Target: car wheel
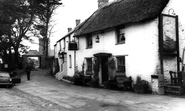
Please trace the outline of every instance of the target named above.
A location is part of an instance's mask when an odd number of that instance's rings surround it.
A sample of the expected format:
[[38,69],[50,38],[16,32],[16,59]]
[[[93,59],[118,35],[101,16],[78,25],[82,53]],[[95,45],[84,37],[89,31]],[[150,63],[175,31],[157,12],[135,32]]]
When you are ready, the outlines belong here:
[[7,88],[12,88],[13,85],[8,85]]

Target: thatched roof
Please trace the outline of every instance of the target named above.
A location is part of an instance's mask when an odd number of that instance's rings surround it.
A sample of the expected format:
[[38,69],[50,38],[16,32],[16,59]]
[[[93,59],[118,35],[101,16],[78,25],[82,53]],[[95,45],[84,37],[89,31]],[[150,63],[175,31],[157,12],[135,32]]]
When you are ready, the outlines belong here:
[[147,20],[155,19],[162,11],[169,1],[170,0],[119,0],[121,1],[113,2],[101,8],[96,11],[79,27],[77,29],[75,32],[75,36],[78,36],[90,33],[99,31],[118,26],[130,23],[134,23],[141,22]]

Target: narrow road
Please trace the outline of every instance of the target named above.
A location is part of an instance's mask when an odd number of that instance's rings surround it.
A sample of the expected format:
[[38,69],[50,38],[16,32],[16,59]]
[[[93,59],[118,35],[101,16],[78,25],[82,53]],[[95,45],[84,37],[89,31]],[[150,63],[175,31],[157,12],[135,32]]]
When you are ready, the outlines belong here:
[[16,89],[16,88],[9,89],[5,88],[1,88],[0,91],[0,96],[1,94],[0,101],[0,111],[67,111],[64,108],[51,102],[46,100],[39,97],[34,96],[29,94]]
[[[29,94],[43,99],[59,106],[64,110],[77,111],[129,111],[129,110],[128,106],[126,106],[119,104],[119,101],[116,101],[110,98],[108,98],[104,100],[104,98],[109,90],[99,89],[90,88],[90,87],[77,86],[61,81],[56,80],[55,78],[48,74],[47,75],[47,70],[42,70],[38,71],[33,71],[31,75],[31,79],[30,81],[26,80],[26,76],[24,74],[22,77],[22,83],[19,85],[15,86],[16,89]],[[99,95],[96,91],[104,93],[103,95]],[[118,92],[116,91],[111,91],[114,92]]]
[[55,78],[47,74],[47,70],[40,70],[36,71],[32,71],[31,80],[27,82],[25,74],[22,77],[22,83],[18,84],[11,89],[6,89],[4,88],[0,89],[0,94],[2,95],[0,101],[0,111],[58,111],[184,111],[185,101],[184,95],[180,97],[176,96],[155,95],[149,94],[138,94],[131,92],[117,91],[104,89],[94,88],[89,87],[77,86],[61,81],[56,80]]

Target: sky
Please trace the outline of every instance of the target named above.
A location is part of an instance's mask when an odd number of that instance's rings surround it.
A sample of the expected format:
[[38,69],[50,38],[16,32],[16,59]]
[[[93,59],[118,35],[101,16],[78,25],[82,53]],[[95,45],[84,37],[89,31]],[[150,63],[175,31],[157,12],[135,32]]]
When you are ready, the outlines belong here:
[[[60,1],[64,4],[60,6],[59,6],[55,12],[52,18],[52,25],[54,26],[52,30],[53,33],[52,34],[50,41],[50,47],[53,51],[54,47],[54,46],[58,40],[67,34],[67,28],[72,27],[70,28],[74,28],[76,24],[75,21],[76,19],[80,19],[81,21],[82,22],[90,16],[98,9],[98,0],[62,0]],[[38,50],[38,45],[31,44],[30,47],[31,50]],[[109,2],[113,1],[114,0],[109,0]],[[38,40],[36,40],[34,41],[38,42]],[[29,43],[27,42],[26,42],[27,44]]]
[[88,18],[93,12],[97,10],[98,7],[97,0],[62,0],[63,6],[61,6],[57,9],[55,13],[56,13],[53,17],[54,22],[55,26],[54,27],[52,36],[50,40],[51,42],[51,49],[52,49],[54,44],[56,44],[56,40],[57,41],[61,38],[66,35],[68,31],[67,28],[72,27],[70,28],[74,28],[76,24],[75,21],[76,19],[80,19],[81,21],[81,22]]

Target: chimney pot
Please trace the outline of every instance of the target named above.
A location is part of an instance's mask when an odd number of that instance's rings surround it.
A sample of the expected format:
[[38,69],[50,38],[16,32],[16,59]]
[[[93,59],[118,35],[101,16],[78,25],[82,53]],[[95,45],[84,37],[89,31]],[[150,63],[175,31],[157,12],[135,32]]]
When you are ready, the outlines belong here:
[[72,29],[73,28],[68,28],[68,32],[70,32]]
[[80,23],[80,19],[76,19],[76,25],[77,27]]
[[99,8],[103,6],[109,2],[109,0],[98,0],[98,8]]

